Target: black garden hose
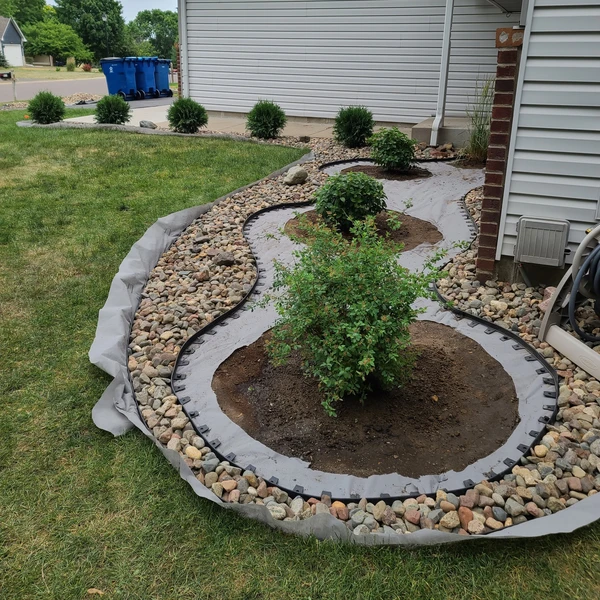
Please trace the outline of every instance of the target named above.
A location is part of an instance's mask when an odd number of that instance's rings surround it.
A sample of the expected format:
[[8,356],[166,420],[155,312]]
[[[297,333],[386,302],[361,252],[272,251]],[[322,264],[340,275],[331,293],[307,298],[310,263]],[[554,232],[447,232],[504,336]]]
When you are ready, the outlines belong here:
[[594,336],[583,331],[579,326],[575,317],[576,303],[579,288],[585,276],[588,275],[591,291],[596,297],[594,308],[596,313],[599,314],[600,308],[600,245],[597,245],[590,253],[577,273],[573,285],[572,292],[569,299],[568,314],[570,323],[573,329],[581,339],[590,342],[600,342],[600,336]]

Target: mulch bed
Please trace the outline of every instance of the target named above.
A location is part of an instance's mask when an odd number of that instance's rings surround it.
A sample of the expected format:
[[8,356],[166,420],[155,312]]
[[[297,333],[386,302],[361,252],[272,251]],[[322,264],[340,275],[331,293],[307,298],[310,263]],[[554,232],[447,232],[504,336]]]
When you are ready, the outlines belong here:
[[[427,221],[394,211],[383,211],[376,216],[375,223],[378,234],[395,244],[403,243],[403,251],[408,251],[424,243],[435,244],[441,240],[443,236],[435,226]],[[289,237],[295,237],[301,241],[308,241],[310,234],[299,228],[301,217],[294,217],[285,224],[284,231]],[[301,215],[307,219],[308,223],[314,225],[321,220],[314,209]],[[401,228],[395,229],[387,223],[392,215],[401,222]],[[352,239],[352,234],[344,232],[343,236],[347,239]]]
[[361,172],[378,179],[385,179],[389,180],[402,181],[425,178],[432,175],[429,170],[418,167],[413,167],[404,172],[400,172],[388,171],[377,165],[356,165],[343,169],[340,173]]
[[374,474],[397,473],[412,477],[461,469],[492,452],[507,440],[518,421],[518,404],[512,380],[497,361],[483,351],[478,344],[447,326],[425,321],[411,325],[412,349],[419,354],[413,374],[405,387],[387,392],[373,391],[362,406],[357,399],[346,399],[337,406],[338,418],[328,417],[321,404],[322,397],[316,380],[303,376],[299,356],[293,356],[285,366],[272,367],[265,350],[266,333],[254,343],[234,352],[216,371],[212,384],[222,410],[251,436],[280,453],[309,461],[315,469],[364,477]]

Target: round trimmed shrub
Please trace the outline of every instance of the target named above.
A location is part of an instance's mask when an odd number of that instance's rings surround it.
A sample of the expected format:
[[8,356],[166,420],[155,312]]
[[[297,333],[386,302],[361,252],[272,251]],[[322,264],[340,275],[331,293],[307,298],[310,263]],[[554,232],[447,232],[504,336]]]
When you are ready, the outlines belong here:
[[365,106],[349,107],[341,108],[336,117],[333,130],[336,141],[348,147],[353,148],[365,146],[369,137],[373,134],[374,122],[372,113]]
[[129,121],[131,114],[131,107],[123,98],[117,95],[106,95],[97,104],[95,115],[95,119],[96,123],[113,124],[121,125]]
[[355,221],[360,221],[369,216],[374,216],[386,208],[386,196],[382,184],[376,179],[360,172],[352,172],[347,174],[340,174],[330,177],[327,181],[315,194],[315,210],[327,224],[343,231],[349,231]]
[[346,242],[341,233],[321,225],[313,228],[314,241],[295,253],[297,261],[290,267],[276,261],[274,288],[278,292],[273,298],[279,317],[267,346],[267,351],[275,365],[285,364],[292,351],[299,351],[305,375],[317,378],[324,397],[322,403],[327,413],[334,416],[338,402],[353,395],[362,401],[375,385],[387,389],[402,385],[409,377],[417,355],[410,349],[410,324],[415,321],[419,310],[413,304],[418,297],[430,297],[427,286],[436,276],[436,269],[430,264],[422,272],[412,273],[397,263],[397,249],[389,246],[377,233],[374,221],[371,217],[354,225],[352,240]]
[[264,139],[270,139],[278,137],[285,126],[287,119],[285,113],[278,104],[271,101],[261,100],[254,105],[247,117],[246,129],[250,132],[252,136]]
[[28,111],[33,121],[42,124],[48,124],[62,121],[65,115],[65,104],[61,98],[47,91],[41,91],[29,102]]
[[388,171],[405,171],[409,169],[414,161],[415,155],[415,148],[417,141],[412,139],[395,127],[387,129],[382,129],[371,137],[369,141],[372,149],[371,156],[377,165]]
[[168,120],[171,128],[176,132],[181,133],[192,134],[197,133],[198,129],[205,126],[208,122],[208,116],[206,110],[202,105],[190,98],[178,98],[170,107],[168,111]]

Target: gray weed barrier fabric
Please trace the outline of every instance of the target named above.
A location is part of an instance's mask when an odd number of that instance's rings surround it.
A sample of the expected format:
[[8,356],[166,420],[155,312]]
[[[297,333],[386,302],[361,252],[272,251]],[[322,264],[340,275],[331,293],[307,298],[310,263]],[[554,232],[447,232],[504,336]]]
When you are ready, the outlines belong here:
[[[495,452],[458,473],[453,472],[413,479],[394,474],[361,478],[316,471],[301,460],[280,455],[249,436],[221,412],[211,388],[212,375],[221,362],[237,348],[253,342],[272,326],[276,316],[271,306],[236,311],[236,320],[225,319],[186,362],[180,372],[185,375],[186,412],[198,412],[202,418],[193,425],[205,424],[224,447],[221,454],[233,453],[240,467],[252,464],[263,477],[277,476],[282,488],[292,489],[300,483],[308,494],[317,496],[324,490],[329,490],[334,498],[377,497],[384,493],[394,496],[419,493],[434,493],[438,489],[460,489],[466,481],[479,482],[493,472],[498,473],[520,457],[517,447],[523,443],[531,444],[530,431],[543,430],[538,417],[550,414],[544,394],[548,388],[541,375],[538,362],[524,359],[525,352],[495,330],[489,332],[484,325],[460,318],[431,301],[423,301],[425,311],[421,318],[448,325],[475,341],[501,364],[513,379],[519,400],[520,422],[507,442]],[[595,521],[600,515],[600,493],[588,498],[565,510],[482,536],[465,536],[424,529],[408,535],[382,533],[355,535],[339,520],[328,514],[320,514],[301,521],[276,521],[263,505],[225,503],[198,481],[179,453],[165,448],[156,440],[139,415],[127,367],[130,330],[147,279],[161,256],[193,220],[213,207],[213,203],[174,213],[158,220],[131,249],[113,280],[105,306],[100,311],[96,336],[89,354],[91,362],[112,376],[113,380],[93,409],[92,416],[96,426],[118,436],[136,427],[150,438],[197,495],[285,532],[366,545],[429,545],[483,540],[493,538],[522,538],[569,532]],[[455,242],[473,239],[474,230],[457,199],[483,182],[481,174],[464,172],[442,163],[427,165],[432,172],[444,174],[444,178],[399,186],[394,182],[385,182],[389,208],[401,211],[409,198],[413,206],[406,211],[413,216],[430,221],[438,227],[444,238],[440,243],[450,254],[458,252]],[[274,259],[289,261],[295,245],[287,238],[272,236],[295,213],[295,209],[275,207],[249,221],[245,234],[261,269],[261,277],[255,293],[258,298],[272,283]],[[409,268],[420,267],[432,249],[423,245],[401,255],[400,262]],[[342,167],[332,167],[332,173]]]

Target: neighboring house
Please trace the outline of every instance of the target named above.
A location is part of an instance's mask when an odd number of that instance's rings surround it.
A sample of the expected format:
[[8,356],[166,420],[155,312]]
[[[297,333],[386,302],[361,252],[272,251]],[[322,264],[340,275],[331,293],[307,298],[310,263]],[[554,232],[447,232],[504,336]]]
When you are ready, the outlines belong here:
[[24,50],[24,44],[26,40],[14,19],[0,16],[0,49],[4,55],[8,63],[12,67],[20,67],[25,65]]
[[378,121],[416,124],[434,116],[447,87],[445,103],[447,116],[464,116],[468,103],[474,99],[476,84],[496,71],[495,33],[497,28],[519,24],[521,0],[307,0],[179,0],[181,52],[184,94],[200,101],[210,110],[247,113],[259,98],[273,99],[292,117],[333,118],[341,106],[364,105],[370,108]]

